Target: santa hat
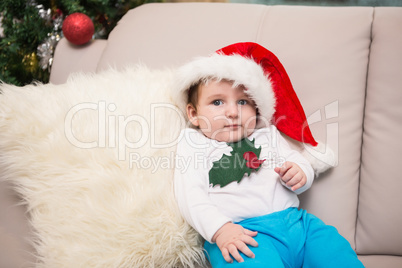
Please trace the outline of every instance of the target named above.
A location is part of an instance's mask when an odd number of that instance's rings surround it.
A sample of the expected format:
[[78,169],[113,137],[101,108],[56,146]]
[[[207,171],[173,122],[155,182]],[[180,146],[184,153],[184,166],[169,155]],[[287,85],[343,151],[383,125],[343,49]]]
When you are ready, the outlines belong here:
[[210,56],[198,58],[182,66],[178,71],[178,88],[176,92],[180,107],[184,112],[188,99],[188,92],[189,88],[205,78],[233,80],[234,85],[243,85],[246,89],[248,94],[255,102],[259,112],[259,122],[257,126],[273,124],[281,132],[302,144],[302,153],[309,161],[317,174],[322,172],[336,165],[336,159],[333,151],[324,144],[317,142],[312,135],[302,106],[295,92],[285,69],[276,56],[271,52],[258,44],[250,42],[232,44],[219,50]]

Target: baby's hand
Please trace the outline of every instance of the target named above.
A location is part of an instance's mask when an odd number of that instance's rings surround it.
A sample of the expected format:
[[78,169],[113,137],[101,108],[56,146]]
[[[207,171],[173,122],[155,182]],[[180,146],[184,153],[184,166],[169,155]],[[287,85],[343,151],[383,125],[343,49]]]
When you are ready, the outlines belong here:
[[230,256],[231,254],[239,263],[244,261],[239,252],[239,250],[247,256],[251,258],[255,257],[254,253],[250,250],[247,244],[257,248],[258,244],[252,237],[257,235],[256,231],[252,231],[245,229],[240,225],[229,222],[223,225],[215,234],[211,240],[216,243],[222,253],[222,255],[226,262],[230,263],[234,262]]
[[290,162],[285,162],[283,166],[281,167],[277,167],[275,168],[275,172],[277,172],[281,178],[281,179],[289,188],[290,186],[293,192],[302,187],[306,184],[307,180],[306,176],[304,172],[296,163]]

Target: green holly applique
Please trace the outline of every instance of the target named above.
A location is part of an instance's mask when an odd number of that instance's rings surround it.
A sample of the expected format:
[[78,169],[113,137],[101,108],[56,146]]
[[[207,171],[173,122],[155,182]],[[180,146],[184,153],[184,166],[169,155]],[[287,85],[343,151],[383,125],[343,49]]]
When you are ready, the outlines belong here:
[[245,174],[250,175],[252,171],[258,171],[265,160],[258,160],[261,151],[261,147],[257,148],[255,146],[255,140],[241,139],[243,140],[233,143],[227,143],[232,148],[231,155],[224,154],[220,160],[213,162],[213,166],[209,172],[209,181],[212,186],[220,185],[220,187],[223,187],[234,181],[240,182]]

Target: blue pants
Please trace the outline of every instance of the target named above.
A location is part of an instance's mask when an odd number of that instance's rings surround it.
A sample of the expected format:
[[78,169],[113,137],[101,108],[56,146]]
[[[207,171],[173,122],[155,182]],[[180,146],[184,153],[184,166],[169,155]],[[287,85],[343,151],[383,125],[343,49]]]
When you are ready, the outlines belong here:
[[254,248],[250,246],[255,255],[254,259],[248,258],[244,254],[240,253],[244,260],[244,263],[237,263],[235,259],[231,264],[226,262],[222,256],[221,252],[217,245],[205,242],[204,247],[208,259],[213,267],[225,267],[234,268],[245,267],[278,268],[282,267],[291,268],[333,268],[364,267],[351,247],[348,241],[339,234],[336,228],[325,224],[318,218],[304,210],[300,210],[296,208],[290,208],[283,211],[245,220],[238,223],[247,229],[259,232],[254,239],[258,242],[259,246]]

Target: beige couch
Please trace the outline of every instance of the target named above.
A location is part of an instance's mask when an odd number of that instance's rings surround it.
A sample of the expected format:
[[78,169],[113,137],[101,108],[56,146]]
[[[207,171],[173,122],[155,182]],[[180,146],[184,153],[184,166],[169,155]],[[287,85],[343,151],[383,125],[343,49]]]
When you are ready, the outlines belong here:
[[[95,40],[82,47],[73,46],[63,38],[57,48],[50,83],[60,84],[65,82],[69,74],[76,71],[95,72],[112,67],[122,68],[128,64],[141,62],[152,68],[175,67],[198,55],[207,55],[217,49],[229,44],[242,41],[258,42],[276,54],[285,66],[304,107],[314,135],[320,140],[325,141],[337,152],[339,163],[336,168],[320,176],[309,191],[301,196],[302,207],[322,218],[326,223],[336,226],[341,234],[346,237],[367,268],[385,267],[390,268],[402,267],[402,181],[401,177],[402,127],[402,8],[269,6],[240,4],[221,4],[182,3],[178,4],[148,4],[129,11],[110,35],[108,40]],[[28,217],[24,212],[24,207],[18,206],[18,198],[5,182],[0,183],[0,268],[25,266],[33,259],[29,252],[33,250],[26,241],[30,236]]]

